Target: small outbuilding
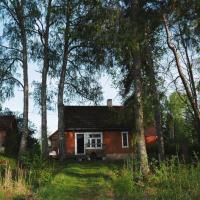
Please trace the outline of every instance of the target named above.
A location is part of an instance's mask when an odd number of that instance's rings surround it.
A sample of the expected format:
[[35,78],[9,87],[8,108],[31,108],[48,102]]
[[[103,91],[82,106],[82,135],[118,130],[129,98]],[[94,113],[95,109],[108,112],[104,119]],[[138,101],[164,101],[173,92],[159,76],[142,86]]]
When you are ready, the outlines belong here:
[[14,115],[0,115],[0,153],[5,153],[9,151],[9,147],[10,147],[12,143],[13,146],[13,141],[14,143],[16,139],[17,129],[17,121]]

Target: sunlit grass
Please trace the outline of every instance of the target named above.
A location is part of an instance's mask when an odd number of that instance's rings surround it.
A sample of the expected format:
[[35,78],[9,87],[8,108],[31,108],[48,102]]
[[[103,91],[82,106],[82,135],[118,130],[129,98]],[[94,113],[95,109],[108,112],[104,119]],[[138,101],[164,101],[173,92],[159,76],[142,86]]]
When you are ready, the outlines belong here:
[[53,164],[49,163],[44,165],[41,168],[25,170],[16,166],[11,168],[9,165],[1,167],[0,180],[0,199],[4,200],[17,199],[29,199],[29,197],[34,200],[95,200],[156,200],[200,200],[200,164],[198,161],[192,164],[181,164],[176,158],[162,163],[163,164],[153,163],[151,165],[151,173],[147,179],[143,179],[143,178],[138,170],[133,171],[133,163],[127,162],[109,162],[101,161],[79,162],[68,163],[60,165],[58,162]]
[[112,193],[112,179],[111,174],[112,170],[117,169],[118,165],[112,163],[92,162],[89,163],[73,163],[69,164],[65,167],[57,174],[55,176],[51,183],[45,186],[40,188],[38,192],[40,196],[44,199],[67,199],[71,200],[83,198],[81,199],[112,199],[113,194]]

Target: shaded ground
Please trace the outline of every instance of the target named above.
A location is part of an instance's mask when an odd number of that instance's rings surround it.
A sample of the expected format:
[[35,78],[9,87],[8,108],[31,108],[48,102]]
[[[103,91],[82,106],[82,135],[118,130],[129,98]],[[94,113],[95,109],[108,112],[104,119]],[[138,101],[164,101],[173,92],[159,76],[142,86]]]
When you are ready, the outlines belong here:
[[100,161],[99,162],[95,161],[96,162],[92,162],[72,163],[68,164],[60,170],[49,184],[45,185],[39,189],[38,194],[42,199],[53,200],[87,200],[108,200],[114,199],[114,194],[112,190],[112,184],[111,184],[113,172],[118,169],[121,164],[117,163],[104,162]]

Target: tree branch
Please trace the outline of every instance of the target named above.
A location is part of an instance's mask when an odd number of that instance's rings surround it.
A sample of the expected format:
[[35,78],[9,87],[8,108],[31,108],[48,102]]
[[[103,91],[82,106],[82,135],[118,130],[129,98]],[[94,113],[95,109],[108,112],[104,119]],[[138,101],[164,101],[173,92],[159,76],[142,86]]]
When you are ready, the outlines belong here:
[[181,64],[180,64],[178,52],[173,42],[172,41],[172,37],[169,28],[169,23],[164,13],[163,16],[164,25],[167,37],[167,42],[169,49],[173,52],[176,62],[176,64],[179,74],[180,77],[184,86],[185,90],[191,105],[194,113],[199,122],[200,120],[200,115],[198,106],[195,101],[194,96],[192,94],[190,89],[186,78],[185,77],[184,73],[183,73]]
[[21,50],[16,48],[10,47],[3,45],[0,44],[0,47],[12,50],[19,51],[21,53],[23,52]]

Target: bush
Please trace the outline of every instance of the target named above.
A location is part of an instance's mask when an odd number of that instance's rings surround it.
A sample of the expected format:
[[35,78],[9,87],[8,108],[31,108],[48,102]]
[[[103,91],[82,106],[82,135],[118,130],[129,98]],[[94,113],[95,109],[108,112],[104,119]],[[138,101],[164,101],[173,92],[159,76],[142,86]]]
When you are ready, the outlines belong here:
[[24,167],[28,169],[40,169],[44,166],[44,162],[39,155],[30,154],[29,152],[26,153],[21,156],[20,162],[22,165]]

